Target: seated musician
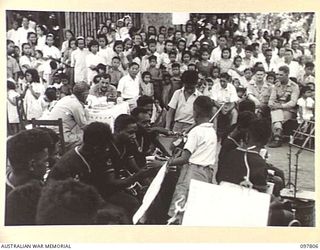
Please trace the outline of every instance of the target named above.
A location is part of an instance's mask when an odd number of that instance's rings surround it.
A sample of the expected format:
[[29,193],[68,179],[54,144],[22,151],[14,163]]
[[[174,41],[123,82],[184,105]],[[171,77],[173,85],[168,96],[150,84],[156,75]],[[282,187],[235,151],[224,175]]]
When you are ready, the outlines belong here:
[[131,196],[125,193],[125,188],[142,178],[151,170],[141,169],[139,173],[124,179],[117,178],[116,175],[119,160],[117,155],[115,155],[111,141],[113,140],[110,127],[106,124],[98,122],[93,122],[84,128],[83,144],[72,149],[63,155],[61,159],[57,162],[49,174],[48,181],[57,180],[63,180],[71,177],[87,184],[93,185],[97,189],[100,194],[106,201],[125,208],[131,217],[139,205],[139,202]]
[[[134,109],[133,109],[131,113],[134,118],[136,119],[138,127],[137,132],[136,134],[138,143],[142,146],[142,151],[145,156],[152,155],[157,147],[160,151],[164,154],[168,156],[170,156],[170,155],[162,144],[158,141],[158,136],[161,131],[156,127],[151,127],[150,123],[151,119],[149,114],[145,109],[138,107]],[[163,128],[163,133],[168,134],[169,134],[169,131],[168,131]]]
[[220,76],[220,83],[216,83],[212,88],[212,98],[215,102],[215,106],[219,108],[224,105],[218,117],[218,135],[221,135],[223,133],[222,128],[226,129],[237,122],[238,113],[236,109],[236,103],[238,99],[237,91],[230,81],[230,76],[226,73],[222,73]]

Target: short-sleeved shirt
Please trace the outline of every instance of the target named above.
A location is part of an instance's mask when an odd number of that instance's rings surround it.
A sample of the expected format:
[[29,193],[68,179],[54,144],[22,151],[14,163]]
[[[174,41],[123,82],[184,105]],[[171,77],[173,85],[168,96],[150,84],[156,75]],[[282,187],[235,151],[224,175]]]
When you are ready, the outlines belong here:
[[7,78],[13,78],[14,74],[20,71],[19,64],[18,66],[17,60],[10,56],[7,56]]
[[68,142],[74,142],[82,140],[82,128],[88,123],[83,104],[73,95],[69,95],[71,96],[66,96],[59,100],[50,113],[48,119],[51,120],[56,120],[62,117],[63,126],[65,141]]
[[260,103],[260,105],[268,105],[268,102],[271,94],[272,86],[270,83],[264,82],[260,90],[259,88],[255,82],[252,82],[248,85],[247,90],[247,94],[248,96],[251,95],[257,99]]
[[188,150],[191,154],[189,161],[190,163],[203,166],[213,166],[216,160],[217,140],[216,132],[214,128],[212,123],[203,123],[193,128],[188,134],[188,137],[184,149]]
[[299,98],[297,102],[297,105],[302,108],[302,117],[300,117],[299,111],[298,114],[298,119],[300,120],[302,119],[306,121],[311,121],[309,120],[313,117],[313,113],[312,109],[314,108],[315,101],[310,97],[309,97],[305,99],[303,98]]
[[200,94],[198,91],[195,91],[186,101],[184,93],[184,88],[182,88],[175,91],[168,105],[170,108],[175,109],[175,116],[174,121],[178,122],[182,122],[190,124],[194,124],[193,113],[193,104],[195,100]]
[[111,95],[115,96],[117,95],[117,91],[115,87],[114,86],[109,84],[107,87],[107,91],[106,92],[102,92],[100,86],[99,82],[98,84],[92,86],[89,93],[91,95],[95,95],[93,96],[100,97],[107,96],[107,97]]
[[74,178],[79,180],[87,184],[92,185],[97,188],[98,192],[104,196],[112,194],[116,190],[111,185],[107,183],[107,175],[115,171],[112,164],[111,153],[106,153],[95,157],[90,159],[88,157],[83,160],[80,156],[84,157],[80,152],[79,156],[79,148],[77,147],[70,150],[62,156],[62,158],[56,163],[52,169],[49,174],[49,179],[59,180],[63,180],[69,178]]
[[139,96],[139,76],[137,75],[134,80],[129,74],[124,76],[119,80],[117,90],[121,92],[121,96],[125,99],[131,99],[135,98]]
[[[244,161],[245,151],[238,148],[230,151],[231,152],[226,153],[219,163],[219,167],[217,173],[217,181],[219,182],[223,181],[230,182],[236,184],[240,184],[244,179],[247,174],[247,168]],[[260,156],[258,152],[250,151],[247,154],[247,160],[250,170],[249,179],[253,185],[260,186],[265,186],[267,179],[267,164],[264,159]]]
[[292,110],[292,112],[295,107],[299,96],[299,88],[297,84],[290,80],[289,80],[287,84],[276,83],[273,87],[271,93],[268,105],[272,107],[275,103],[279,103],[283,105],[283,109]]
[[216,83],[212,88],[211,92],[212,94],[212,99],[218,103],[220,104],[225,103],[230,103],[238,101],[239,98],[238,97],[236,89],[231,83],[227,83],[227,84],[226,88],[222,88],[220,84],[221,83]]

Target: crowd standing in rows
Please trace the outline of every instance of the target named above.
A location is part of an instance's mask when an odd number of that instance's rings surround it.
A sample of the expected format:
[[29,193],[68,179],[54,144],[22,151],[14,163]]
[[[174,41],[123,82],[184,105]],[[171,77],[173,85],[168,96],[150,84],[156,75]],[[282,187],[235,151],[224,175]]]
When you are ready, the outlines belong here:
[[[270,147],[278,147],[282,145],[284,124],[293,120],[303,123],[314,119],[315,61],[315,43],[305,45],[306,38],[278,30],[253,29],[242,14],[238,23],[234,22],[232,16],[223,22],[218,21],[215,14],[209,18],[193,18],[186,23],[185,30],[162,26],[157,29],[153,26],[138,28],[133,27],[131,17],[127,16],[113,23],[109,20],[101,25],[94,37],[78,37],[70,30],[65,30],[65,41],[58,45],[53,34],[48,33],[44,25],[31,23],[26,17],[22,17],[21,28],[16,20],[7,34],[7,110],[9,127],[12,135],[19,131],[19,118],[16,107],[16,97],[22,96],[27,118],[55,120],[62,117],[65,140],[69,151],[58,159],[56,155],[58,139],[52,131],[40,128],[21,132],[7,140],[9,164],[7,171],[7,224],[88,224],[92,223],[111,224],[127,224],[139,206],[139,199],[127,193],[136,191],[131,186],[146,187],[164,161],[145,159],[153,149],[159,148],[165,156],[171,155],[159,142],[159,134],[188,133],[188,138],[181,155],[169,160],[169,167],[184,165],[175,181],[169,180],[167,184],[173,186],[157,198],[146,219],[146,223],[164,223],[167,215],[173,216],[174,202],[182,196],[186,198],[191,178],[213,183],[213,164],[218,163],[217,181],[227,181],[240,184],[244,175],[245,163],[237,170],[235,165],[247,154],[254,168],[249,182],[258,188],[266,185],[266,163],[258,153],[268,142]],[[124,114],[117,117],[112,128],[105,124],[97,122],[89,122],[86,107],[99,103],[101,96],[107,101],[129,102],[131,115]],[[51,169],[44,185],[43,178],[47,167]],[[218,141],[223,145],[216,160]],[[211,119],[215,112],[219,113],[212,126]],[[19,206],[26,201],[30,207]],[[252,151],[240,149],[245,146]]]

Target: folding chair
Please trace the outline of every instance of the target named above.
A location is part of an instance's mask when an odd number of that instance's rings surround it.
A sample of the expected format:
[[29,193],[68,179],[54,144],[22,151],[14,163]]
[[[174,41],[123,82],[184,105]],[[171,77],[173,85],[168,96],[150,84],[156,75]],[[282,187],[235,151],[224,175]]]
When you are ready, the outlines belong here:
[[60,118],[56,120],[36,120],[34,117],[31,121],[32,125],[33,128],[40,127],[58,127],[58,133],[57,133],[60,139],[61,153],[62,156],[65,152],[65,143],[63,130],[63,126],[62,119]]

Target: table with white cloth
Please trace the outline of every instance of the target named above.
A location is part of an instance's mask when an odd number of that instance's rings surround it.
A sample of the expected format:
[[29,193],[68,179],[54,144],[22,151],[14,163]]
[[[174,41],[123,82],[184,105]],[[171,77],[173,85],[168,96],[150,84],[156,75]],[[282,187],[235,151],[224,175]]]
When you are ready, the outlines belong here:
[[93,121],[101,122],[109,124],[113,132],[114,122],[115,120],[119,115],[124,114],[130,114],[129,105],[127,102],[123,101],[123,102],[117,104],[108,102],[109,103],[106,102],[94,105],[90,107],[86,107],[86,111],[88,114],[88,118],[89,122],[95,122]]

